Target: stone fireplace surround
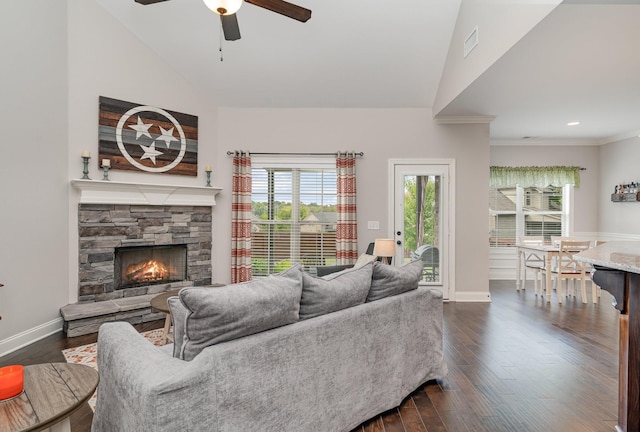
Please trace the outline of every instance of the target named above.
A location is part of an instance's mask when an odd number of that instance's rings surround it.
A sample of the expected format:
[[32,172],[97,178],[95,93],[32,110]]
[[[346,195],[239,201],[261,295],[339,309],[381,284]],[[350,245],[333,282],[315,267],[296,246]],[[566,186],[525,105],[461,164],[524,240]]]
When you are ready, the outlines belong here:
[[[66,305],[60,309],[64,320],[64,330],[68,337],[72,337],[96,332],[103,322],[122,320],[135,324],[164,318],[164,314],[155,312],[150,307],[150,299],[162,292],[186,286],[211,284],[211,273],[212,211],[219,188],[140,184],[83,180],[72,180],[72,185],[80,191],[80,201],[78,209],[79,263],[78,303]],[[114,272],[115,248],[129,246],[175,245],[184,243],[187,247],[187,281],[114,289]]]

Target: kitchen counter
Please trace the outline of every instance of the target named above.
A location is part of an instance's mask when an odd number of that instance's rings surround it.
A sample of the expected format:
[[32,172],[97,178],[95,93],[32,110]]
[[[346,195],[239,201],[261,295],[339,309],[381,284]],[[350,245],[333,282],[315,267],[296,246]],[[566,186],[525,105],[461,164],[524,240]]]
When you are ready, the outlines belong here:
[[640,241],[612,241],[587,250],[575,255],[577,261],[588,263],[593,266],[592,281],[613,295],[614,300],[613,305],[620,312],[619,319],[619,330],[618,419],[615,428],[616,432],[640,432],[640,411],[638,407],[640,399]]
[[640,241],[611,241],[587,250],[574,256],[577,261],[583,262],[594,265],[634,273],[640,273]]

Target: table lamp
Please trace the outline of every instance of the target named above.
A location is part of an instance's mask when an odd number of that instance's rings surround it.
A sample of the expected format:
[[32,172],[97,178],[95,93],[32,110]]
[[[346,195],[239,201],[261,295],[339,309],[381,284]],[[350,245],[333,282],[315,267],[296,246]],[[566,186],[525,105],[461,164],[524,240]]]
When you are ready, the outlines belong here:
[[393,239],[376,239],[374,245],[373,255],[382,258],[382,262],[386,264],[390,264],[389,257],[393,257],[395,254],[395,245]]

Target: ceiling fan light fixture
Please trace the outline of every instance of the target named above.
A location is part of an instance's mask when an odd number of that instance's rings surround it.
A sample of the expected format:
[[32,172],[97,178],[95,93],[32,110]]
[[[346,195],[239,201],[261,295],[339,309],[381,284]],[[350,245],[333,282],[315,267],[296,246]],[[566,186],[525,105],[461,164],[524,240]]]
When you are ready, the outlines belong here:
[[220,15],[229,15],[234,14],[238,11],[242,4],[242,0],[203,0],[206,6],[214,12]]

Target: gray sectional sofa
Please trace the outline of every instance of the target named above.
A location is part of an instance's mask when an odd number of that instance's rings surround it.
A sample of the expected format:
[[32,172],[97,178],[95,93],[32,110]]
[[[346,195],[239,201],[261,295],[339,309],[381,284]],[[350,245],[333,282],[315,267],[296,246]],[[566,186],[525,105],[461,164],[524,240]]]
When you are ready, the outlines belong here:
[[136,431],[200,431],[215,432],[275,431],[279,432],[348,431],[377,414],[398,406],[405,397],[426,381],[444,377],[447,371],[442,348],[442,295],[440,291],[417,286],[416,265],[394,268],[376,262],[363,267],[320,278],[311,277],[295,267],[281,275],[221,288],[185,288],[170,304],[174,321],[176,344],[158,348],[152,345],[128,323],[106,323],[100,328],[98,342],[98,365],[100,376],[97,405],[92,427],[93,432]]

